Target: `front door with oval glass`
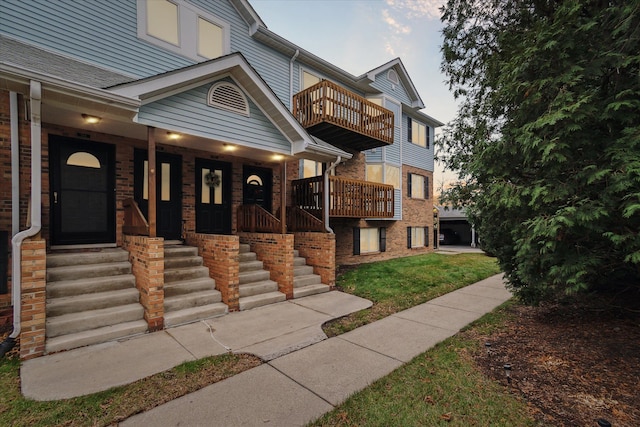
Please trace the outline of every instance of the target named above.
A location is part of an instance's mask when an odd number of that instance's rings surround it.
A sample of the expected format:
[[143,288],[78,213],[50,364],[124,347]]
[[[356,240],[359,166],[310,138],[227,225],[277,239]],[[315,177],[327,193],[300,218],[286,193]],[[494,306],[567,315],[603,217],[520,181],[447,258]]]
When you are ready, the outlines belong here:
[[272,171],[269,169],[251,166],[243,166],[243,205],[250,205],[254,204],[260,206],[269,212],[272,210]]
[[50,135],[49,140],[49,159],[50,183],[51,241],[53,245],[98,244],[115,242],[115,146],[111,145]]
[[232,188],[231,163],[202,159],[196,159],[195,177],[196,189],[196,232],[210,234],[231,234],[232,209],[231,196]]

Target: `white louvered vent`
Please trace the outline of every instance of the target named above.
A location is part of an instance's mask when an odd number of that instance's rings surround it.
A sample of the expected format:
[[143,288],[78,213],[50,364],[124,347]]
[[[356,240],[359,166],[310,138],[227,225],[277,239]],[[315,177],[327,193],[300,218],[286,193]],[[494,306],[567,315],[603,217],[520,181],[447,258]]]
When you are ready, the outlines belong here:
[[399,84],[399,77],[397,73],[394,69],[390,69],[387,74],[387,79],[392,83],[396,85]]
[[208,93],[208,105],[224,109],[230,111],[249,116],[249,105],[246,97],[238,87],[228,82],[218,82],[211,87]]

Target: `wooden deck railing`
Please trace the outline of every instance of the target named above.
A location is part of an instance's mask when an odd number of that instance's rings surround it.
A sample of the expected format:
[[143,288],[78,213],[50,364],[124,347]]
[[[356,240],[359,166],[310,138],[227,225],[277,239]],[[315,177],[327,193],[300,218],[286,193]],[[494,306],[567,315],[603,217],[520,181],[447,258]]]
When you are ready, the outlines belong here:
[[325,232],[326,229],[323,221],[307,211],[297,206],[291,206],[287,208],[287,230],[291,232],[303,231],[310,232]]
[[[329,217],[366,218],[394,218],[394,187],[390,185],[331,176],[329,180]],[[318,218],[322,218],[324,202],[324,181],[323,176],[292,181],[292,204],[310,213]]]
[[242,205],[238,207],[237,214],[237,223],[238,231],[249,232],[280,233],[282,232],[281,223],[279,219],[260,206],[256,205]]
[[149,226],[147,221],[133,198],[128,198],[123,201],[124,215],[123,234],[140,235],[149,236]]
[[321,123],[329,123],[374,139],[381,141],[386,144],[392,144],[394,139],[394,113],[330,81],[324,80],[294,95],[293,100],[294,115],[305,128],[310,128]]

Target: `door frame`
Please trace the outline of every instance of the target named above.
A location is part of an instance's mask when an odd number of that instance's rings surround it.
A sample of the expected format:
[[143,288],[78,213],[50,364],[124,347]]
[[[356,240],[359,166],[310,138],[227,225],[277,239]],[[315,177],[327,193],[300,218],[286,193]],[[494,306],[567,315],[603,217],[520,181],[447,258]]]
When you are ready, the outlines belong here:
[[247,204],[247,193],[246,189],[247,185],[247,179],[252,175],[257,175],[263,180],[264,198],[262,207],[269,212],[272,212],[273,200],[272,201],[273,191],[273,169],[249,165],[243,165],[242,184],[242,196],[243,204]]
[[[232,196],[232,191],[233,171],[231,163],[222,161],[202,158],[196,158],[194,175],[195,179],[195,227],[196,233],[219,234],[231,234],[232,228],[232,213],[233,209]],[[203,222],[204,208],[201,201],[203,192],[203,188],[202,171],[203,167],[210,170],[222,170],[221,184],[222,196],[222,203],[219,208],[222,212],[223,218],[223,223],[219,232],[212,232],[213,229]],[[212,217],[207,219],[211,221]]]

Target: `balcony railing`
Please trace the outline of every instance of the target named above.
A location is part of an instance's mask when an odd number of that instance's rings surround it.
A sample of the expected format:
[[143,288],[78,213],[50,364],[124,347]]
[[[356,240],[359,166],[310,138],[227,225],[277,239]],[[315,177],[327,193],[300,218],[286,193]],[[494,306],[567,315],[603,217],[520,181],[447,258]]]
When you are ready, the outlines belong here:
[[133,198],[128,198],[123,201],[124,215],[123,234],[140,235],[149,236],[149,226],[147,221]]
[[294,115],[303,126],[312,134],[331,144],[345,148],[359,151],[393,144],[394,138],[394,113],[352,92],[329,81],[324,80],[294,95],[293,100]]
[[[331,176],[329,176],[329,217],[358,218],[394,218],[394,187],[390,185]],[[322,176],[292,181],[292,202],[293,206],[303,209],[318,218],[322,218],[324,203],[324,180]]]
[[242,205],[238,207],[237,214],[237,223],[238,231],[247,232],[272,233],[281,233],[281,223],[279,219],[258,205]]

